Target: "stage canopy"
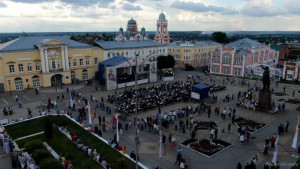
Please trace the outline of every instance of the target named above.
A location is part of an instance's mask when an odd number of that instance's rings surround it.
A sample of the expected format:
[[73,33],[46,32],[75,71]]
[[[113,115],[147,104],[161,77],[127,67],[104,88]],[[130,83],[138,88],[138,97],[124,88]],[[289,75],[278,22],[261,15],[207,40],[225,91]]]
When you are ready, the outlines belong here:
[[201,99],[201,100],[206,98],[207,97],[208,97],[210,89],[210,86],[203,83],[198,83],[200,84],[193,85],[192,88],[191,97],[197,99]]

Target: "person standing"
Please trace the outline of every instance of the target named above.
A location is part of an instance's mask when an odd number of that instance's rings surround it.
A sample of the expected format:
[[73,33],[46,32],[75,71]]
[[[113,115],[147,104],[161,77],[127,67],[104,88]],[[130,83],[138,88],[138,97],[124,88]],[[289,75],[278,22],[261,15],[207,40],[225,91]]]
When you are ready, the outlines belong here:
[[16,95],[15,98],[16,98],[16,102],[20,101],[19,100],[18,95]]
[[242,166],[240,162],[239,162],[237,166],[237,169],[242,169]]
[[284,128],[286,133],[288,132],[289,122],[288,120],[285,124]]
[[294,89],[292,95],[294,98],[295,92],[295,90]]

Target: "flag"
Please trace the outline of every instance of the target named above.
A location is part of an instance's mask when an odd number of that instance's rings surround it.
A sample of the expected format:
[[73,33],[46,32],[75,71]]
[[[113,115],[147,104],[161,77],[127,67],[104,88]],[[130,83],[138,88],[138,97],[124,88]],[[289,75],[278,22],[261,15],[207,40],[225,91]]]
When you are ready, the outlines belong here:
[[73,101],[71,93],[71,91],[69,92],[70,100],[70,106],[73,107]]
[[297,147],[298,131],[299,123],[299,119],[298,117],[298,122],[296,126],[295,134],[292,145],[292,148],[296,149]]
[[277,138],[275,144],[275,149],[273,153],[273,157],[272,161],[275,165],[277,161],[278,152],[278,149],[279,135],[277,135]]
[[162,156],[162,141],[161,130],[160,132],[160,136],[159,145],[160,143],[159,148],[159,158],[163,157]]
[[90,104],[88,104],[88,111],[89,121],[89,125],[91,125],[93,123],[92,120],[90,109]]
[[118,122],[118,114],[114,115],[116,116],[116,133],[117,131],[116,136],[117,142],[119,142],[119,135]]

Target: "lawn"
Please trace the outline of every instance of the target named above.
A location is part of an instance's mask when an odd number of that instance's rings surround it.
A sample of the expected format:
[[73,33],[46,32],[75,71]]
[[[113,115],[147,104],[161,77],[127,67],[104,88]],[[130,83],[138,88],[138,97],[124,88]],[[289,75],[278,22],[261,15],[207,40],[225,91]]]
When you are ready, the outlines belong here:
[[[66,117],[64,116],[51,116],[47,118],[50,118],[51,122],[58,126],[64,125],[71,134],[76,133],[82,141],[82,142],[86,144],[93,149],[96,149],[98,153],[100,153],[104,158],[110,164],[112,168],[119,168],[117,161],[123,157],[119,152],[100,140],[89,132],[85,130]],[[46,117],[36,119],[32,120],[7,126],[6,127],[10,136],[14,139],[22,137],[39,132],[44,131],[44,123]],[[68,139],[60,133],[58,135],[55,131],[55,137],[51,140],[56,140],[54,141],[47,142],[53,149],[59,153],[64,152],[63,154],[68,154],[74,155],[72,148],[77,149],[73,143],[68,146],[72,146],[73,148],[69,147],[64,151],[59,151],[62,147],[67,145],[61,143],[61,139]],[[125,158],[127,169],[134,169],[136,164],[126,158]],[[83,162],[80,158],[78,161]],[[41,139],[43,138],[38,138]],[[69,144],[72,142],[68,143]]]

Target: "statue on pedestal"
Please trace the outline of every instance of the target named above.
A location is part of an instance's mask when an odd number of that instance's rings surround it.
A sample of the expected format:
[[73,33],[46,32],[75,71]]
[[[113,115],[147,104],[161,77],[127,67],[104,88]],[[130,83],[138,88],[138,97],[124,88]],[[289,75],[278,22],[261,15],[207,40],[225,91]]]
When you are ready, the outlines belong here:
[[264,69],[263,78],[262,82],[263,80],[263,90],[265,91],[269,91],[270,83],[270,73],[269,68],[270,67],[266,66],[261,65],[262,69]]

